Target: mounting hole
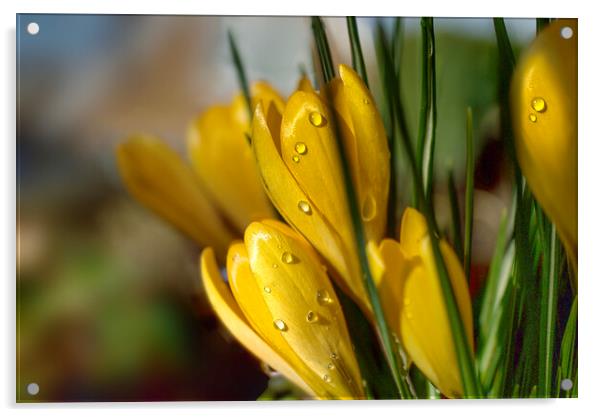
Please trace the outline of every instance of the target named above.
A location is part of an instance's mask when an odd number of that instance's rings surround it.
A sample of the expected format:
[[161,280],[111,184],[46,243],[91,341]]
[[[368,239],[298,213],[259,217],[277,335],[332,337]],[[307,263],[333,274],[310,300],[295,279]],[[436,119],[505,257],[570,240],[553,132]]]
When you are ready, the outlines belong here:
[[40,29],[39,24],[35,22],[32,22],[27,25],[27,32],[31,35],[36,35],[38,34]]
[[562,380],[560,385],[561,389],[565,391],[569,391],[573,386],[573,384],[572,380],[567,378]]
[[560,33],[562,38],[567,39],[571,39],[573,36],[573,31],[571,27],[566,26],[562,28],[561,29]]
[[28,394],[32,395],[33,396],[37,395],[39,393],[40,389],[39,385],[36,383],[30,383],[29,385],[28,383],[27,390]]

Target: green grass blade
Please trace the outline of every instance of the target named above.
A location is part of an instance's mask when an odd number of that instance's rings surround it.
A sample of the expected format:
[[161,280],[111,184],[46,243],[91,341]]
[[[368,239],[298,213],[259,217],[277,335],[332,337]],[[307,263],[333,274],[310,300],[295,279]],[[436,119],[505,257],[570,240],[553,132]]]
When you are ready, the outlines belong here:
[[[577,393],[577,315],[578,307],[576,296],[573,301],[567,322],[564,331],[561,343],[558,375],[557,382],[558,386],[557,391],[561,394],[558,396],[569,397],[576,397]],[[560,391],[560,385],[565,378],[571,380],[573,384],[573,388],[568,391]]]
[[365,65],[357,26],[356,18],[352,16],[347,16],[347,26],[351,49],[352,55],[352,61],[354,70],[358,73],[368,88],[369,87],[368,76]]
[[539,34],[550,22],[550,18],[537,18],[536,21],[536,33]]
[[311,18],[312,22],[312,28],[322,70],[325,82],[328,82],[335,77],[335,73],[331,53],[323,23],[320,17],[315,16]]
[[448,196],[450,204],[452,233],[453,243],[455,251],[459,258],[463,258],[462,234],[461,229],[461,221],[457,190],[456,190],[454,177],[452,168],[448,173]]
[[242,61],[235,41],[232,32],[228,30],[228,38],[230,51],[232,58],[236,71],[240,87],[243,93],[244,98],[249,115],[250,118],[252,118],[253,111],[251,103],[251,98],[250,91],[246,75]]
[[466,123],[466,179],[465,202],[465,222],[464,245],[464,268],[466,279],[470,282],[472,244],[473,217],[474,195],[474,172],[475,168],[474,159],[473,118],[472,115],[472,110],[469,106],[467,110]]
[[434,33],[433,18],[421,18],[422,36],[422,82],[420,119],[418,139],[418,153],[417,158],[423,176],[425,197],[427,201],[431,199],[433,182],[434,168],[435,135],[436,127],[436,85],[435,62],[435,40]]

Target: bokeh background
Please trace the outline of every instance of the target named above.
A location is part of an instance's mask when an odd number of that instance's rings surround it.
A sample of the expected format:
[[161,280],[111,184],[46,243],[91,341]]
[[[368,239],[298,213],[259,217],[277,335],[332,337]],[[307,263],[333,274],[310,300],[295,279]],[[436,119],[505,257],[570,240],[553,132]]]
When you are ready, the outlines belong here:
[[[131,199],[120,182],[114,155],[115,146],[131,132],[146,132],[162,137],[183,155],[185,130],[189,120],[211,104],[229,102],[238,89],[227,45],[227,30],[234,32],[250,80],[267,79],[286,96],[294,90],[302,66],[313,77],[310,20],[304,17],[136,16],[118,15],[17,15],[17,401],[96,401],[249,400],[279,396],[260,365],[226,332],[213,315],[198,281],[198,247]],[[436,157],[438,215],[444,228],[448,213],[446,187],[448,170],[452,170],[462,194],[466,106],[473,106],[477,156],[475,203],[473,293],[478,291],[479,279],[486,272],[501,211],[509,202],[506,162],[498,132],[498,113],[496,105],[496,47],[491,19],[436,19],[438,128]],[[420,68],[420,30],[418,18],[405,19],[402,90],[410,131],[415,138],[418,123]],[[373,32],[377,18],[359,18],[358,23],[372,88],[377,98],[382,95],[374,51]],[[336,62],[351,63],[344,18],[326,18],[326,24]],[[511,19],[506,22],[517,53],[535,35],[534,19]],[[29,34],[26,27],[33,21],[39,24],[39,34]],[[34,396],[27,390],[32,382],[40,388]],[[390,29],[392,18],[383,18]]]

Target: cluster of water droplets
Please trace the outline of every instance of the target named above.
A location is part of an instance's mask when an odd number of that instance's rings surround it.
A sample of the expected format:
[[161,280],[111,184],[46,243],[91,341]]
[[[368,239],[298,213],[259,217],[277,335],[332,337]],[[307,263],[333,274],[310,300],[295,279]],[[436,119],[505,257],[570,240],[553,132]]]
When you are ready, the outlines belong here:
[[534,112],[529,113],[529,119],[532,123],[536,123],[538,119],[537,114],[540,113],[544,113],[547,109],[547,104],[543,97],[536,97],[531,100],[530,106],[531,104],[531,108]]

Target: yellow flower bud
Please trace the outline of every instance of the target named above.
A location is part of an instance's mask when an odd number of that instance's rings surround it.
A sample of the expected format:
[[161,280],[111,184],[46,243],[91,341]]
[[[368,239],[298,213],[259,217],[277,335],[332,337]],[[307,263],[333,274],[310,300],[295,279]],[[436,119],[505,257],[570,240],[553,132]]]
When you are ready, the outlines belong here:
[[535,197],[555,225],[572,264],[576,269],[577,261],[577,54],[577,20],[560,19],[547,26],[537,37],[523,55],[513,77],[510,100],[517,156],[522,171]]
[[219,272],[211,249],[206,249],[201,256],[201,275],[210,302],[223,323],[244,346],[262,360],[311,394],[323,399],[358,399],[364,397],[359,368],[354,355],[343,312],[331,283],[317,254],[304,238],[285,224],[272,220],[252,223],[246,230],[244,243],[240,242],[234,243],[229,249],[227,267],[231,293],[226,287]]
[[[250,120],[243,97],[239,94],[230,105],[218,105],[207,108],[188,128],[188,151],[193,167],[189,166],[160,139],[144,135],[133,135],[117,148],[118,165],[124,182],[132,195],[144,205],[151,209],[193,239],[201,246],[213,246],[220,259],[224,259],[229,244],[234,237],[233,226],[241,237],[248,224],[255,220],[274,217],[274,211],[263,189],[253,153],[248,140],[249,136]],[[284,103],[275,90],[265,83],[259,82],[252,86],[253,102],[283,110]]]
[[[422,214],[409,207],[405,212],[402,221],[400,243],[390,239],[383,240],[378,249],[373,242],[369,250],[372,271],[378,286],[379,293],[388,323],[399,338],[410,359],[445,396],[452,398],[461,397],[463,392],[462,382],[455,350],[455,346],[433,254],[426,221]],[[472,310],[468,286],[462,266],[450,245],[442,240],[440,246],[470,346],[473,348]]]
[[[257,106],[254,114],[252,134],[254,151],[267,193],[284,218],[314,246],[336,272],[334,276],[338,283],[366,312],[370,312],[370,304],[362,281],[351,219],[349,214],[332,110],[322,97],[312,90],[308,82],[301,82],[299,90],[290,97],[280,117],[272,115],[279,110],[274,107]],[[389,169],[389,153],[384,126],[370,93],[360,78],[352,69],[342,65],[338,68],[341,78],[333,81],[328,87],[333,103],[339,129],[345,144],[346,156],[349,162],[368,240],[380,241],[384,234],[390,174]],[[281,124],[272,122],[281,118]]]

